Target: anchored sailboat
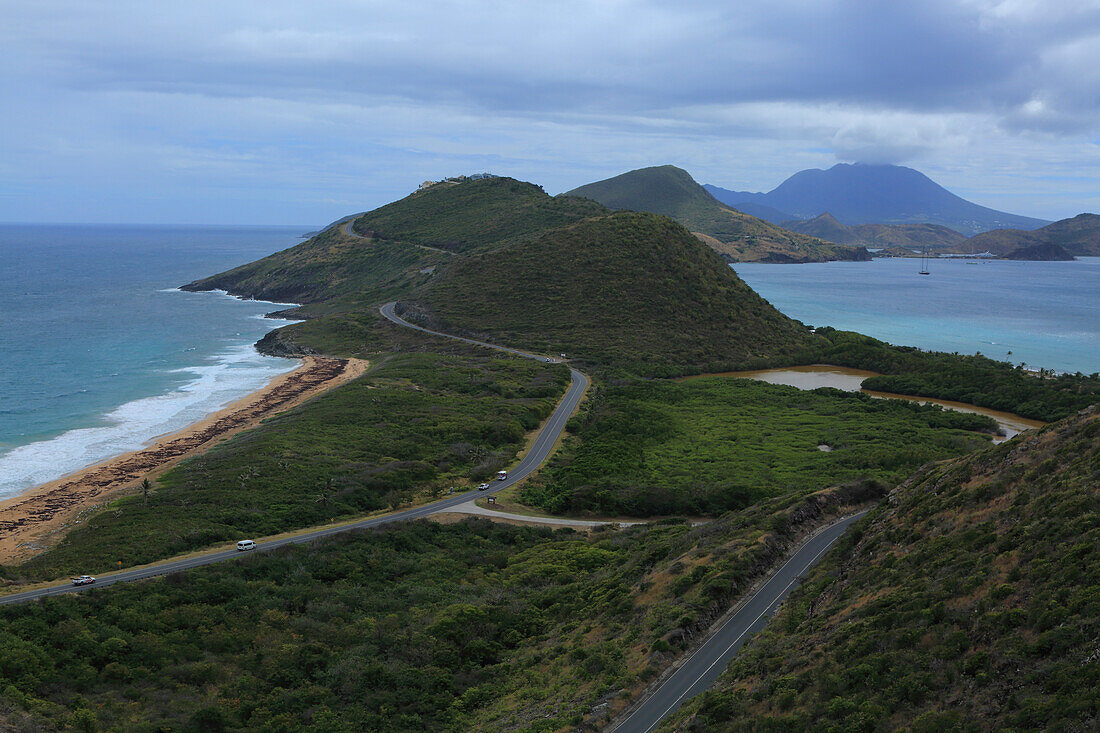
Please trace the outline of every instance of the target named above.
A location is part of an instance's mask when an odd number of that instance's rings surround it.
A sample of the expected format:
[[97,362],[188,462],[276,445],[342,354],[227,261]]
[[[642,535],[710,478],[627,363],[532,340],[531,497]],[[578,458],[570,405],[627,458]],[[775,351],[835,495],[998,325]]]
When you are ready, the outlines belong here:
[[930,275],[930,272],[927,268],[926,262],[927,254],[927,250],[922,250],[922,255],[921,268],[918,273],[922,275]]

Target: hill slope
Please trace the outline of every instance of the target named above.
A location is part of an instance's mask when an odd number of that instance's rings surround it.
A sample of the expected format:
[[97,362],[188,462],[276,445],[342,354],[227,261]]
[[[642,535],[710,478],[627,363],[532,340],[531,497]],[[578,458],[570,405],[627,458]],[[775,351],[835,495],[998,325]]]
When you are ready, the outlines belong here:
[[685,171],[674,166],[666,165],[636,170],[574,189],[567,194],[591,199],[613,209],[625,209],[662,214],[675,219],[690,230],[714,238],[706,242],[722,254],[736,261],[806,262],[870,259],[862,250],[836,246],[822,240],[791,232],[737,210],[728,208],[714,198]]
[[717,731],[752,730],[891,730],[910,725],[912,730],[1095,730],[1098,722],[1096,690],[1100,682],[1100,593],[1100,412],[1094,407],[1028,437],[926,469],[892,492],[860,531],[856,531],[819,566],[766,631],[745,649],[711,692],[689,706],[690,723],[681,718],[676,729]]
[[1018,229],[1000,229],[979,234],[958,245],[958,251],[966,253],[979,253],[988,251],[998,255],[1004,255],[1021,248],[1043,245],[1058,245],[1071,255],[1080,256],[1100,256],[1100,215],[1083,213],[1075,217],[1058,221],[1032,231],[1025,231]]
[[784,222],[783,226],[790,230],[844,245],[874,248],[900,247],[917,250],[942,250],[954,247],[966,241],[966,237],[958,232],[945,226],[933,224],[873,224],[845,225],[827,212],[809,220],[793,220]]
[[354,231],[360,235],[369,234],[382,239],[397,240],[459,252],[483,250],[501,242],[574,222],[587,217],[606,213],[603,207],[590,200],[565,196],[549,197],[540,186],[504,177],[492,178],[437,185],[371,211],[354,220]]
[[553,353],[563,352],[606,364],[634,365],[646,373],[676,373],[800,352],[818,341],[800,324],[782,315],[743,283],[717,255],[671,219],[652,214],[621,212],[546,232],[494,252],[455,259],[420,299],[431,321],[443,330],[490,334],[498,341]]
[[828,211],[843,223],[853,225],[867,223],[892,224],[923,223],[939,224],[969,235],[993,229],[1010,227],[1031,230],[1049,223],[1043,220],[1006,213],[975,204],[955,195],[914,169],[892,165],[838,164],[827,170],[811,169],[798,172],[768,193],[727,191],[716,187],[712,190],[724,203],[735,207],[745,201],[792,213],[796,218],[812,218]]

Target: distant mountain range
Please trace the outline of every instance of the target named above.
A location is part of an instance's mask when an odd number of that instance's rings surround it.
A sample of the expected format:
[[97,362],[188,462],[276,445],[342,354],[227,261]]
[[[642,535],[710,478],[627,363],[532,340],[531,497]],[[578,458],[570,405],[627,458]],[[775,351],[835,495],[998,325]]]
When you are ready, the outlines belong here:
[[941,251],[954,248],[966,241],[966,236],[945,226],[934,224],[864,224],[852,226],[843,224],[828,212],[809,220],[792,220],[783,222],[782,226],[790,230],[841,244],[874,248],[900,247],[917,250]]
[[684,170],[670,164],[636,170],[576,188],[565,195],[587,198],[613,209],[623,209],[661,214],[675,219],[728,259],[738,261],[783,262],[820,262],[834,260],[867,260],[871,257],[864,249],[837,245],[814,237],[784,229],[761,219],[726,206],[712,196]]
[[1003,212],[972,203],[950,192],[918,171],[902,165],[837,164],[828,170],[811,169],[798,172],[768,193],[733,191],[710,185],[703,186],[716,199],[734,208],[777,224],[796,219],[811,219],[827,212],[845,225],[878,224],[938,224],[969,236],[989,230],[1009,228],[1032,231],[1051,222]]
[[965,253],[975,253],[990,252],[994,254],[1004,256],[1015,250],[1046,245],[1057,245],[1070,255],[1077,256],[1100,256],[1100,215],[1084,213],[1075,217],[1058,221],[1032,231],[1026,231],[1018,229],[1001,229],[987,232],[974,236],[958,246],[955,250]]

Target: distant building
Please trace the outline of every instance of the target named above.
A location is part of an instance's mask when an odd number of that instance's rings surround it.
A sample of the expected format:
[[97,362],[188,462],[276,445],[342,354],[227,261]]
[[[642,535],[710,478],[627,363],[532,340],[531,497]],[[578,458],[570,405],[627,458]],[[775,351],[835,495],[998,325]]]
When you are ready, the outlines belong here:
[[417,190],[421,191],[431,187],[431,186],[435,185],[435,181],[428,180],[421,183]]
[[495,175],[487,172],[475,174],[468,176],[469,180],[477,180],[493,178],[499,177]]

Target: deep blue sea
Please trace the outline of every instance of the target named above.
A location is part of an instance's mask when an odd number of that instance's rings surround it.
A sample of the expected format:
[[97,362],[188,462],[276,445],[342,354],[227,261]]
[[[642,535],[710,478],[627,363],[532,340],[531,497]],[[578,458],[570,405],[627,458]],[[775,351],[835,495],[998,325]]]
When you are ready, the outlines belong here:
[[0,498],[149,443],[154,437],[182,428],[263,385],[274,376],[296,366],[297,361],[260,356],[251,345],[266,332],[286,322],[261,317],[277,307],[269,303],[241,301],[218,293],[183,293],[175,287],[294,245],[309,227],[164,227],[101,225],[8,225],[0,225]]
[[858,331],[894,344],[967,354],[977,353],[1014,364],[1025,363],[1028,367],[1089,374],[1100,371],[1100,258],[1092,257],[1070,262],[1032,262],[989,260],[929,260],[930,276],[919,275],[919,260],[881,258],[868,262],[837,262],[799,265],[735,264],[734,269],[742,279],[785,314],[810,325]]

